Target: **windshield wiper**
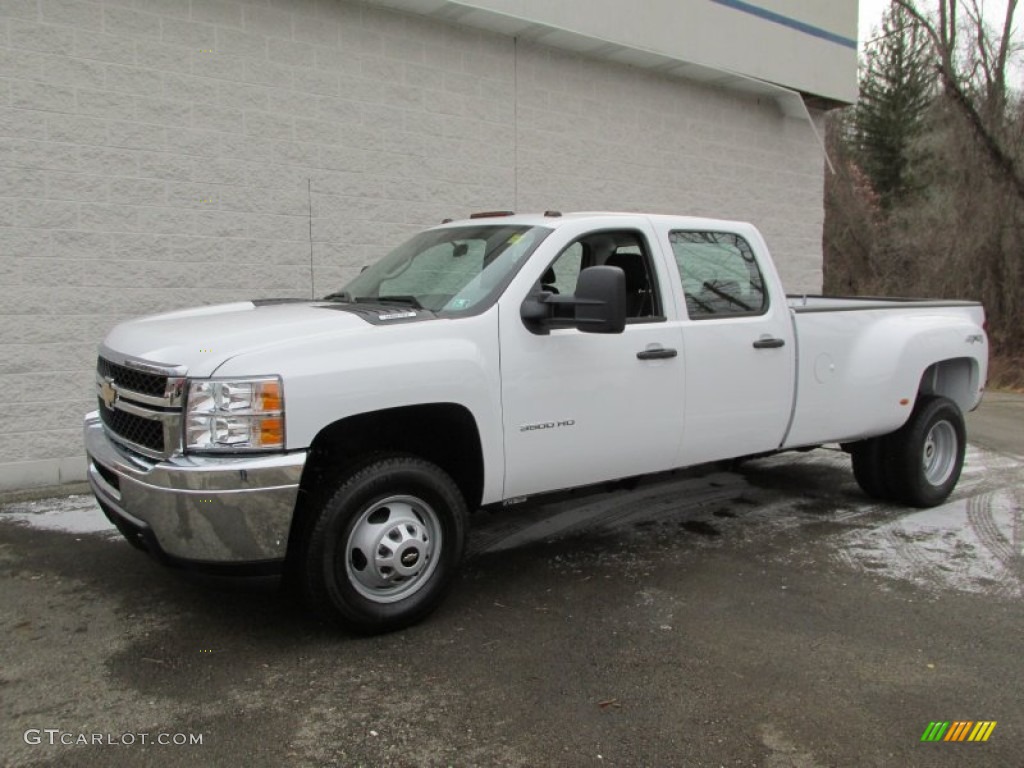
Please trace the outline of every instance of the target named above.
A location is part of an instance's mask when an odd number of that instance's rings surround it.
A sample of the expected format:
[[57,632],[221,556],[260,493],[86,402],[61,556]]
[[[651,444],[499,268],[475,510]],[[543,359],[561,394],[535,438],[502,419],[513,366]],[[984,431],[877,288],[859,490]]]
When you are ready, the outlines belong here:
[[362,296],[354,297],[347,291],[343,290],[329,294],[320,301],[336,301],[344,303],[389,304],[396,304],[412,307],[416,309],[423,310],[424,308],[421,304],[414,296],[408,295],[391,295],[379,297]]
[[357,303],[396,304],[410,306],[416,309],[425,309],[413,295],[389,295],[378,297],[356,297],[351,300]]

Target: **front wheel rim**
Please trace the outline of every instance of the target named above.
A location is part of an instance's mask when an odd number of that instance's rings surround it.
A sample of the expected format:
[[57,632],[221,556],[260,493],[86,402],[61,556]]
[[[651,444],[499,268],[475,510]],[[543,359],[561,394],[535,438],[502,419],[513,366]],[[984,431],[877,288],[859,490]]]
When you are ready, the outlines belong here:
[[949,479],[954,470],[958,449],[958,437],[955,429],[949,421],[939,421],[933,425],[926,435],[922,452],[922,466],[925,478],[932,486],[941,486]]
[[409,597],[423,588],[436,570],[443,543],[440,519],[432,506],[414,496],[400,495],[373,502],[360,512],[348,538],[343,556],[345,574],[349,583],[362,597],[377,603],[388,604]]

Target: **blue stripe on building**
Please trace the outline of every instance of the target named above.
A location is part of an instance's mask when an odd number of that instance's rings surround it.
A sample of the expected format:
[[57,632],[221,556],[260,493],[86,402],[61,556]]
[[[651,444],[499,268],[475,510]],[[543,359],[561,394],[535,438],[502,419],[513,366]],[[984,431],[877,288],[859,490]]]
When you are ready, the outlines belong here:
[[845,37],[821,28],[741,0],[712,0],[710,1],[795,30],[805,34],[856,50],[858,40]]

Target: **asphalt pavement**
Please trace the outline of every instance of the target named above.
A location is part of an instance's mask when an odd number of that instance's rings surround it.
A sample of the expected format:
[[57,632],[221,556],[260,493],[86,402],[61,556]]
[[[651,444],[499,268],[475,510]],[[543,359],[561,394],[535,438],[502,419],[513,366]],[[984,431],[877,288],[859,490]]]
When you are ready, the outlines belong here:
[[[355,638],[318,623],[272,585],[190,580],[157,565],[114,535],[87,495],[9,503],[0,512],[0,763],[9,766],[731,766],[1021,766],[1024,741],[1022,581],[1024,577],[1024,397],[994,393],[968,421],[972,444],[962,480],[949,504],[926,512],[872,503],[856,489],[845,453],[826,449],[747,462],[737,470],[690,473],[634,489],[474,515],[469,559],[450,598],[434,616],[412,629],[377,638]],[[921,742],[922,733],[932,721],[996,721],[987,742]]]

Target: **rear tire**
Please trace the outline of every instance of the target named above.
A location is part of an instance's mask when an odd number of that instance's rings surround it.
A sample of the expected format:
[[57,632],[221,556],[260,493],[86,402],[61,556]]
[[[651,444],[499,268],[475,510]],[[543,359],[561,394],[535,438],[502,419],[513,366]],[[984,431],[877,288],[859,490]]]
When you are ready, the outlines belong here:
[[917,507],[931,507],[943,503],[949,496],[958,482],[962,469],[966,445],[966,433],[963,415],[958,406],[947,398],[939,396],[923,396],[918,399],[911,417],[903,427],[882,439],[882,449],[884,472],[895,500]]
[[314,513],[300,566],[303,590],[310,607],[323,617],[358,633],[373,634],[402,629],[423,619],[441,603],[452,581],[464,551],[467,512],[464,498],[453,480],[436,465],[408,455],[378,460],[348,474]]
[[883,437],[864,440],[854,444],[850,449],[854,476],[861,489],[870,497],[884,501],[893,501],[893,495],[886,468],[884,454]]

